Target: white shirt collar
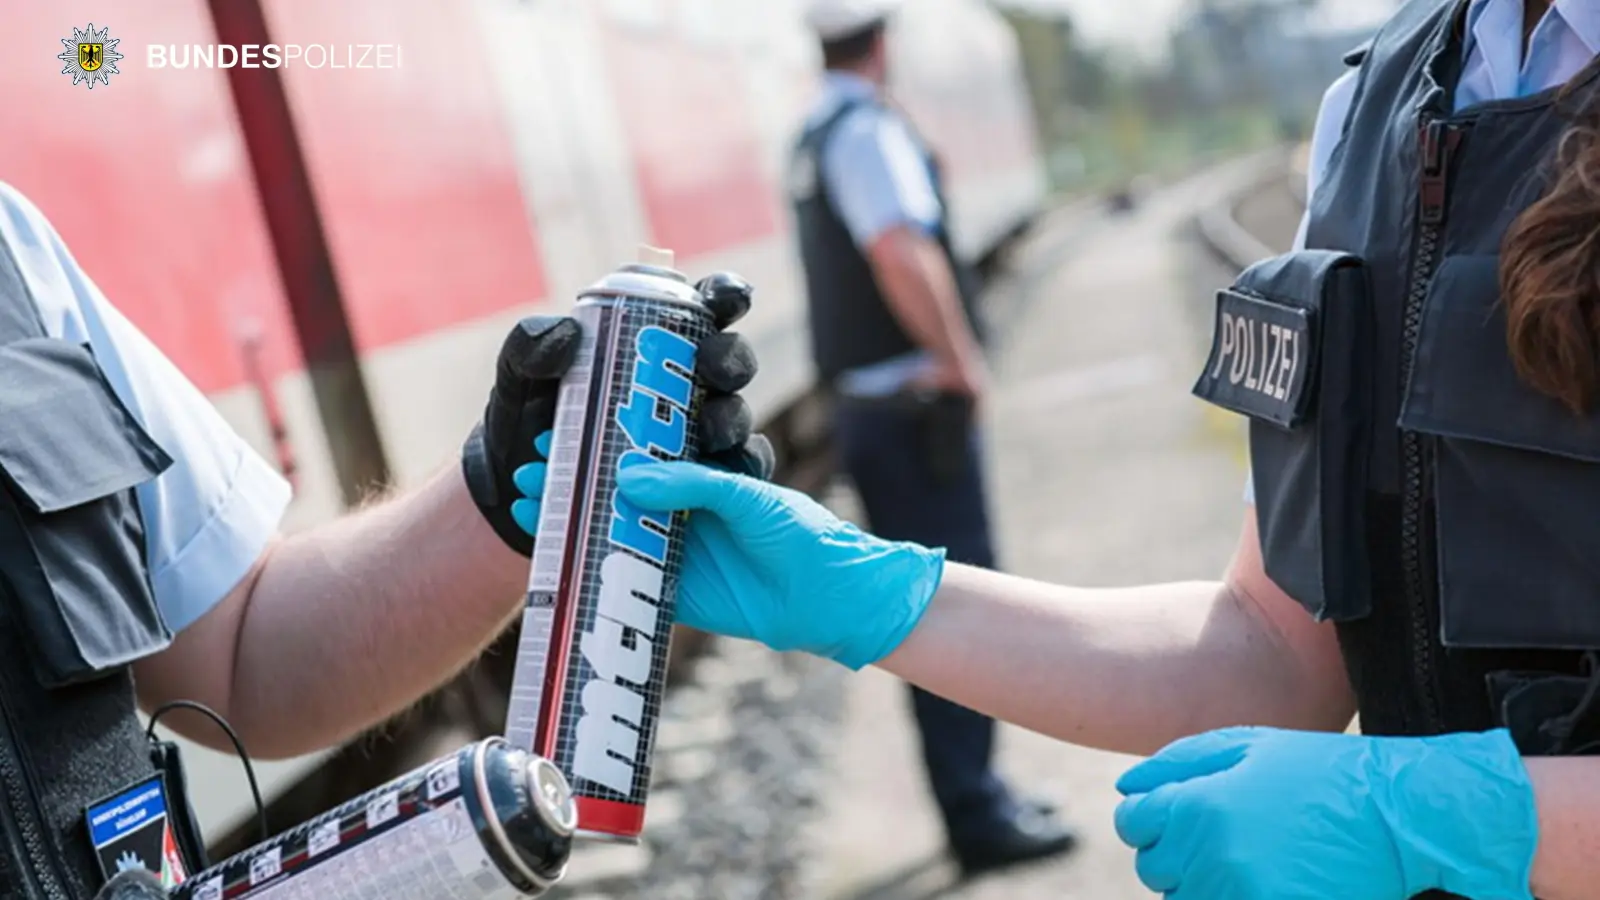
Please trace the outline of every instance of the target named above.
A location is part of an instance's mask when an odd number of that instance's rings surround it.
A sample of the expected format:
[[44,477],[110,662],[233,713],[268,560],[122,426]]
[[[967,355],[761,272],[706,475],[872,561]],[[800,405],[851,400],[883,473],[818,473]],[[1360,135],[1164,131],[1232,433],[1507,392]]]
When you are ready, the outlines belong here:
[[[1523,0],[1472,0],[1467,15],[1464,59],[1470,59],[1476,50],[1490,73],[1496,97],[1518,97],[1522,71],[1526,65],[1522,50]],[[1535,28],[1530,45],[1536,49],[1543,33],[1565,30],[1577,37],[1592,54],[1600,53],[1600,5],[1588,0],[1555,0]]]
[[877,87],[868,79],[856,73],[838,70],[829,70],[824,73],[824,84],[827,92],[841,99],[852,100],[875,96],[878,92]]

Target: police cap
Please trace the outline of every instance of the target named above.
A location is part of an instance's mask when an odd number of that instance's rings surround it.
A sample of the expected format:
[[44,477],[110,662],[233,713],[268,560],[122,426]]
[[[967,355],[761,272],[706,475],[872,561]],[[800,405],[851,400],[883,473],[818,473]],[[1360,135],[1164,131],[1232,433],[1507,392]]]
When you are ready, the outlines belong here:
[[810,0],[806,12],[806,24],[825,42],[835,41],[855,35],[888,18],[902,6],[902,0]]

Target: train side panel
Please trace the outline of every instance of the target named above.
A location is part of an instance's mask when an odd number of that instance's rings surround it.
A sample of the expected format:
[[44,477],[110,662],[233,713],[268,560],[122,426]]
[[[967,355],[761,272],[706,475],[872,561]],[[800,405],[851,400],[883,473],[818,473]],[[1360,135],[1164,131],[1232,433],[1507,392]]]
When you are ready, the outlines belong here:
[[1047,191],[1046,175],[1015,32],[996,11],[978,0],[921,0],[906,5],[897,20],[891,38],[892,87],[912,119],[940,155],[949,173],[954,243],[958,253],[971,262],[981,258],[1022,227],[1044,207]]
[[412,485],[449,461],[479,414],[491,378],[494,353],[510,321],[550,299],[539,232],[523,201],[514,145],[474,20],[435,0],[358,0],[331,5],[269,0],[263,4],[274,41],[290,44],[388,44],[400,46],[401,64],[391,69],[337,70],[299,66],[282,70],[384,449],[397,484]]
[[[568,307],[577,290],[649,243],[675,250],[685,272],[735,268],[762,289],[759,309],[743,327],[783,361],[801,299],[796,292],[786,219],[748,89],[753,61],[722,33],[705,30],[704,3],[657,3],[658,16],[640,15],[638,4],[523,4],[505,0],[480,0],[468,17],[433,0],[310,5],[282,0],[267,4],[275,34],[282,42],[395,42],[407,46],[404,68],[332,77],[328,71],[291,70],[290,88],[383,441],[398,481],[408,484],[450,462],[481,408],[498,343],[518,316]],[[806,385],[806,370],[769,367],[763,374],[758,414],[769,414]]]

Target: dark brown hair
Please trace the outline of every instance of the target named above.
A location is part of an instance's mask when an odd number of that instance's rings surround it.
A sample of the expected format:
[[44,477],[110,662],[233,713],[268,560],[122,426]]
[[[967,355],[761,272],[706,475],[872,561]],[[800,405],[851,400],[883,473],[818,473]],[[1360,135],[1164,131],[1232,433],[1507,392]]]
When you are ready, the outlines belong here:
[[1581,415],[1589,410],[1600,392],[1600,114],[1594,106],[1559,141],[1553,184],[1547,193],[1518,217],[1504,236],[1500,265],[1500,286],[1507,317],[1508,348],[1517,372],[1526,383]]

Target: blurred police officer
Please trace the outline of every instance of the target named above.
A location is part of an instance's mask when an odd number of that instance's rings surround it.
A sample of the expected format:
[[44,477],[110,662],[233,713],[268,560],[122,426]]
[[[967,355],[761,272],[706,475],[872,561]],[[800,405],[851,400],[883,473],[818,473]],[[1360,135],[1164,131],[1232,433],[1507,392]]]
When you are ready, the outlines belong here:
[[[946,547],[954,560],[990,568],[995,566],[979,452],[976,411],[988,378],[980,344],[974,279],[953,253],[938,164],[930,150],[885,96],[887,71],[886,26],[898,3],[887,0],[816,0],[808,8],[808,22],[820,38],[826,70],[822,95],[805,124],[794,155],[791,185],[808,288],[813,359],[835,398],[835,428],[843,464],[858,491],[872,528],[882,536]],[[911,690],[927,769],[955,856],[968,874],[1068,851],[1076,840],[1045,803],[1019,802],[992,769],[995,721],[916,688]]]

